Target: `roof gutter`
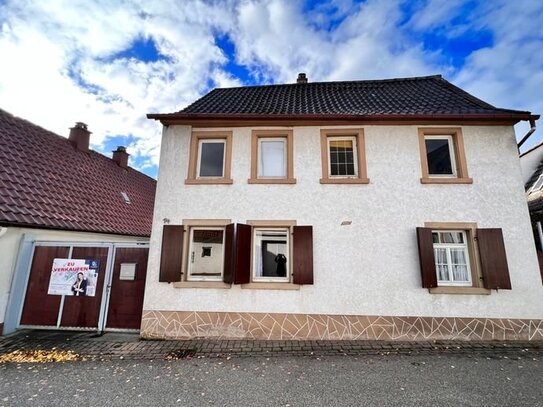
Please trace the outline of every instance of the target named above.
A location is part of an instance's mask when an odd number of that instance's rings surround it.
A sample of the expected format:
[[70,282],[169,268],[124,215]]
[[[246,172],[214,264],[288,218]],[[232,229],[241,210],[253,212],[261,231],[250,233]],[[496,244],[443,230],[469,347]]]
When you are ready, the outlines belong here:
[[526,134],[518,144],[517,146],[520,151],[520,148],[529,138],[535,131],[536,129],[536,120],[540,117],[538,116],[536,117],[530,118],[529,121],[531,127],[530,128]]

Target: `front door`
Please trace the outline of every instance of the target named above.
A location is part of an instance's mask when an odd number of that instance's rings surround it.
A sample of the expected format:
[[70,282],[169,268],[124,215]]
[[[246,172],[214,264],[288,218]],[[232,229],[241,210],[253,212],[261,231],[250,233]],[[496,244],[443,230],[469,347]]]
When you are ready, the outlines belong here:
[[112,275],[110,296],[106,324],[106,328],[127,329],[139,329],[141,321],[146,274],[147,264],[149,248],[123,248],[119,247],[115,249],[115,256]]

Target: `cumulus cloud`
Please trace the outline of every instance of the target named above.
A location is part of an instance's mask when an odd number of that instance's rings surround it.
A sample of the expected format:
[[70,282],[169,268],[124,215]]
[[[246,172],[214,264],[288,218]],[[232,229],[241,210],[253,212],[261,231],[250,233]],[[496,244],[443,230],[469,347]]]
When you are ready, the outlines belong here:
[[[134,164],[143,169],[157,169],[161,126],[145,118],[145,113],[178,111],[214,87],[240,86],[245,83],[293,83],[298,72],[306,71],[310,80],[340,80],[381,78],[444,73],[447,78],[493,104],[499,106],[543,112],[543,100],[538,91],[543,85],[543,66],[539,51],[543,44],[539,30],[543,6],[530,0],[488,2],[428,0],[403,1],[399,0],[358,2],[349,0],[312,2],[282,0],[162,1],[157,2],[123,1],[50,0],[46,2],[6,0],[0,6],[0,107],[63,135],[76,120],[88,123],[93,133],[92,144],[102,150],[111,138],[128,143]],[[472,50],[459,65],[452,64],[444,49],[427,47],[423,36],[434,31],[445,38],[456,38],[479,30],[490,33],[492,42]],[[127,53],[140,43],[150,43],[156,52],[151,59]],[[231,63],[243,66],[249,77],[241,78],[228,68]],[[233,55],[220,48],[220,37],[226,37],[234,48]]]

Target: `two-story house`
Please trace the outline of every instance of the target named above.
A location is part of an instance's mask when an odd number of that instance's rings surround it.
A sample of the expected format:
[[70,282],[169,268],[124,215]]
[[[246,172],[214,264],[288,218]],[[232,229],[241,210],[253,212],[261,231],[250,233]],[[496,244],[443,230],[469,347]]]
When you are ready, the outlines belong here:
[[500,109],[481,101],[438,76],[384,80],[310,83],[302,73],[295,84],[215,89],[180,112],[147,115],[164,125],[141,333],[146,338],[180,338],[203,337],[273,339],[437,339],[442,338],[543,339],[543,294],[534,246],[526,204],[513,125],[522,120],[537,120],[530,112]]

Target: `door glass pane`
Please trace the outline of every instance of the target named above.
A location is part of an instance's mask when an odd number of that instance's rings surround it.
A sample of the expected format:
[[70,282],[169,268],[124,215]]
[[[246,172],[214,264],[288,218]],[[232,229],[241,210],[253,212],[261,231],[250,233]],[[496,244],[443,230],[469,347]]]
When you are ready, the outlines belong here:
[[354,160],[354,140],[330,140],[329,143],[330,165],[330,176],[357,176]]
[[260,167],[261,169],[260,176],[269,177],[286,177],[286,168],[285,145],[285,140],[262,140],[260,143]]
[[219,277],[222,275],[223,263],[223,248],[224,230],[197,229],[193,229],[192,238],[189,256],[190,267],[189,268],[190,276]]
[[432,175],[453,175],[452,159],[450,154],[449,143],[449,139],[445,138],[442,139],[430,138],[425,139],[428,167],[428,172]]
[[200,166],[199,177],[223,177],[224,157],[225,142],[202,142],[200,146]]
[[256,231],[255,247],[255,277],[287,277],[288,246],[287,243],[287,231]]

